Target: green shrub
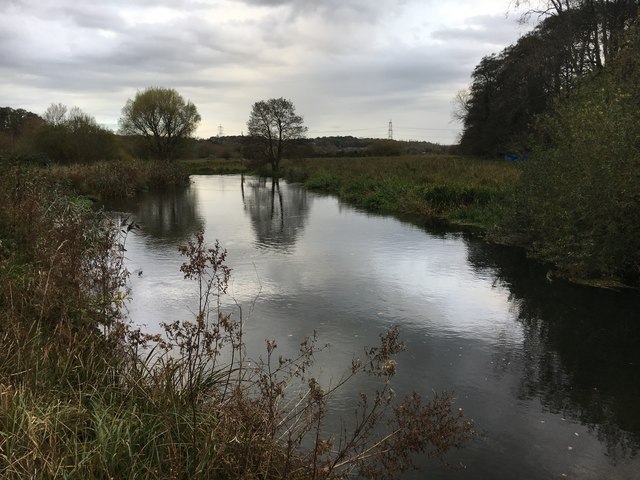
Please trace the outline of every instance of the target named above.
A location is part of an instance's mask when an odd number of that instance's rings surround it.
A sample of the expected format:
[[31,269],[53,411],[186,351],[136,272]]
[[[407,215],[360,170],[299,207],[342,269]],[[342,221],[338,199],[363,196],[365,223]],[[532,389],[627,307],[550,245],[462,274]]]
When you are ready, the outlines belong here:
[[443,185],[438,185],[428,186],[424,188],[424,197],[426,201],[436,209],[442,209],[454,207],[483,206],[494,200],[497,195],[494,189],[483,186],[457,185],[452,184],[447,184]]
[[621,279],[628,283],[639,283],[640,273],[640,97],[614,75],[605,74],[584,85],[565,101],[559,102],[551,113],[542,117],[538,122],[536,147],[531,159],[523,165],[521,180],[513,206],[509,227],[536,254],[554,263],[571,275],[592,278],[606,277]]

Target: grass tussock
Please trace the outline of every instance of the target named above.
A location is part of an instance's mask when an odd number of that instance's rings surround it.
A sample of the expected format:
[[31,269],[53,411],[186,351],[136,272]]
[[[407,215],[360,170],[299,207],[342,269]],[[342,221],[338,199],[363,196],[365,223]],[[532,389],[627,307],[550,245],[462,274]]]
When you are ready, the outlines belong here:
[[519,175],[518,170],[513,165],[500,161],[491,161],[448,155],[422,156],[312,159],[283,162],[282,171],[289,181],[302,181],[310,188],[338,195],[341,199],[361,208],[377,212],[445,219],[451,222],[475,224],[486,227],[493,226]]
[[[390,478],[411,467],[415,452],[441,458],[446,452],[467,442],[473,428],[446,396],[396,398],[391,385],[396,366],[394,357],[404,348],[395,328],[380,336],[380,345],[368,349],[346,367],[343,378],[326,388],[313,377],[313,357],[320,347],[314,337],[302,340],[298,354],[289,359],[279,355],[275,341],[267,341],[263,361],[252,361],[244,346],[242,316],[232,317],[219,309],[231,273],[225,262],[226,252],[220,245],[206,246],[201,233],[179,250],[186,257],[181,271],[200,293],[200,301],[193,319],[165,324],[162,334],[150,336],[130,325],[124,315],[128,275],[123,263],[127,235],[138,226],[126,219],[106,217],[66,195],[46,173],[15,169],[0,178],[0,477],[10,479],[96,478],[205,479],[316,479],[345,478],[357,473],[366,478]],[[379,380],[377,390],[360,394],[357,414],[341,433],[326,431],[323,423],[337,390],[362,374]]]

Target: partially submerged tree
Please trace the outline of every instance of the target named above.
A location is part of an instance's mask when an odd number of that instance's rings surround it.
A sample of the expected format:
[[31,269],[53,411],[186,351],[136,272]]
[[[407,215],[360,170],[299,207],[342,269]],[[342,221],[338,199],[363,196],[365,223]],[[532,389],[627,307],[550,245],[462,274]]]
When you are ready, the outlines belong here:
[[120,126],[120,133],[124,135],[141,135],[146,139],[150,148],[157,157],[163,160],[172,158],[183,141],[194,133],[201,119],[195,105],[189,101],[185,102],[183,98],[175,89],[156,87],[151,87],[138,92],[133,100],[129,99],[122,110],[122,117],[119,122]]
[[292,140],[303,138],[308,128],[303,125],[303,117],[295,113],[295,107],[291,101],[283,98],[265,100],[254,103],[248,123],[248,132],[251,137],[255,138],[260,148],[260,152],[264,159],[270,163],[273,172],[277,172],[281,158]]

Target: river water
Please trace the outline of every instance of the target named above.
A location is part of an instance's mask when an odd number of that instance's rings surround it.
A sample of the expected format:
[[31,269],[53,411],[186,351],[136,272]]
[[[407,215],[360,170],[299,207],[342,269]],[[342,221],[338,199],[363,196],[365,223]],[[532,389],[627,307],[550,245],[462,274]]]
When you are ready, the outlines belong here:
[[[280,353],[296,352],[301,340],[317,331],[321,342],[331,346],[318,357],[319,376],[326,381],[337,380],[366,345],[376,345],[380,333],[397,324],[408,349],[399,356],[395,388],[400,396],[415,390],[427,397],[438,391],[454,392],[455,401],[475,422],[478,434],[468,446],[447,457],[454,469],[420,458],[421,473],[408,473],[404,478],[483,479],[549,479],[553,478],[608,479],[640,479],[640,294],[632,291],[615,291],[576,286],[548,276],[545,268],[524,258],[519,250],[490,245],[469,234],[430,230],[389,217],[371,215],[345,206],[335,198],[308,192],[299,185],[282,182],[274,189],[271,182],[237,176],[193,176],[190,188],[170,194],[145,196],[115,208],[131,213],[142,227],[128,236],[126,248],[132,288],[130,318],[150,331],[159,331],[159,322],[190,318],[197,301],[195,284],[182,279],[177,245],[184,244],[201,228],[210,244],[217,239],[228,251],[228,264],[233,270],[226,308],[237,313],[237,304],[242,305],[249,356],[263,356],[265,339],[275,339]],[[340,394],[334,415],[356,397],[361,385],[355,383]]]

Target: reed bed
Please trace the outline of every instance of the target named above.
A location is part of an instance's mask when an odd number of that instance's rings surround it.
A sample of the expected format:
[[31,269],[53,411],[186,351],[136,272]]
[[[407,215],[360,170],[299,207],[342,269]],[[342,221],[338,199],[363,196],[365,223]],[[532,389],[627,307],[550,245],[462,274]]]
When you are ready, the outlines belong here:
[[99,198],[120,198],[133,196],[141,192],[153,190],[164,190],[183,187],[189,183],[189,173],[179,162],[139,160],[121,160],[105,161],[85,164],[55,165],[48,168],[47,175],[51,180],[61,183],[66,187],[79,193]]

